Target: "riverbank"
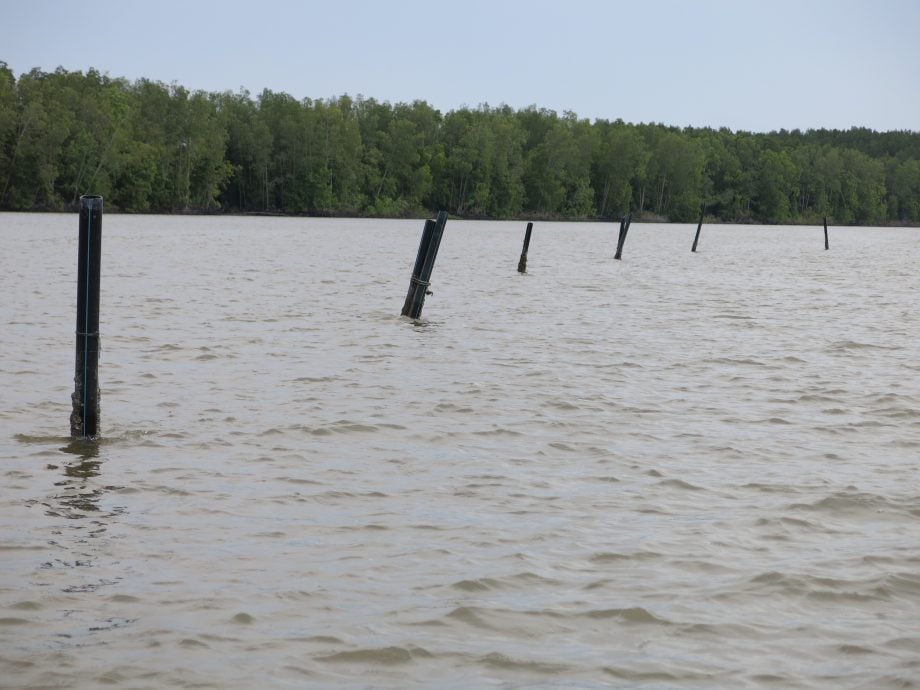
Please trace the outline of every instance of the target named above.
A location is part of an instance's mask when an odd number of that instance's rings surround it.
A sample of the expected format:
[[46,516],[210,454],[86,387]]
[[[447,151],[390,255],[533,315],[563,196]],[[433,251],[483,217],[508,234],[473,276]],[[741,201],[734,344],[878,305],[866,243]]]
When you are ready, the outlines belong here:
[[[437,212],[427,213],[420,211],[404,215],[370,215],[338,213],[285,213],[278,211],[232,211],[217,209],[199,209],[167,210],[142,213],[122,210],[115,207],[105,206],[106,215],[144,216],[151,215],[202,217],[212,216],[221,217],[333,218],[363,220],[421,220],[434,216]],[[512,218],[506,218],[449,214],[449,219],[490,222],[514,221],[521,222],[571,223],[602,223],[619,222],[621,216],[568,218],[556,215],[538,214],[521,214]],[[827,224],[835,227],[920,228],[919,222],[893,220],[883,223],[861,223],[857,222],[839,223],[828,217]],[[632,217],[632,223],[673,225],[696,223],[698,219],[690,220],[674,220],[649,212],[635,212]],[[765,224],[749,217],[732,219],[723,219],[716,216],[704,215],[704,225],[741,225],[756,226]],[[47,213],[79,213],[79,205],[69,207],[20,210],[1,209],[0,213],[42,214]],[[781,226],[823,225],[823,218],[801,219],[767,224]]]

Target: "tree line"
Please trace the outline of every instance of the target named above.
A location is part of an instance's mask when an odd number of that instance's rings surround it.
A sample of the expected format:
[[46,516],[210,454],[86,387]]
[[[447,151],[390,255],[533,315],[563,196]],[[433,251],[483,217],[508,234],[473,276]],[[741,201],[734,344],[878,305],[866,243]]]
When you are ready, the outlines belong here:
[[583,119],[534,106],[519,110],[485,105],[442,113],[423,101],[393,104],[359,96],[298,100],[285,93],[210,93],[143,79],[132,82],[98,73],[33,70],[17,78],[0,60],[0,210],[63,210],[73,208],[84,192],[104,195],[107,209],[128,212],[234,212],[360,216],[419,216],[443,209],[456,216],[474,218],[612,219],[630,211],[641,217],[683,222],[695,220],[702,207],[709,218],[730,222],[813,223],[825,216],[840,224],[920,223],[920,132],[876,132],[868,129],[750,132]]

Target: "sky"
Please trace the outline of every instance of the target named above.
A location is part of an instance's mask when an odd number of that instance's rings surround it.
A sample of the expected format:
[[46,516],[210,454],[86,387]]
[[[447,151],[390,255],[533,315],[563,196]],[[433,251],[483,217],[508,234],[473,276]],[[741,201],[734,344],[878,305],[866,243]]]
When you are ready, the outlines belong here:
[[327,99],[347,94],[396,103],[423,100],[443,112],[482,105],[543,108],[584,118],[764,132],[782,129],[851,128],[920,131],[920,0],[457,0],[448,3],[437,0],[182,0],[0,0],[0,57],[18,77],[34,68],[86,72],[90,67],[113,78],[146,79],[211,92],[248,90],[254,99],[264,88],[302,98]]

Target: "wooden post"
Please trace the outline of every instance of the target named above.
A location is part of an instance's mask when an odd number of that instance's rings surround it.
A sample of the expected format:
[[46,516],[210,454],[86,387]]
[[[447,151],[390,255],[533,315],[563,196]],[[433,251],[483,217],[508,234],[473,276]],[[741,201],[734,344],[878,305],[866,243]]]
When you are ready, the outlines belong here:
[[704,209],[701,208],[700,213],[698,225],[693,243],[691,251],[694,253],[696,252],[700,235],[702,223],[703,223]]
[[528,223],[526,227],[524,242],[517,269],[519,273],[526,273],[527,258],[533,225],[532,221]]
[[827,219],[825,215],[824,220],[824,230],[825,246],[825,250],[829,250],[829,241],[828,236]]
[[428,290],[430,283],[430,277],[440,244],[447,218],[447,213],[442,211],[438,213],[436,221],[426,220],[418,252],[405,303],[401,315],[416,319],[420,317],[426,294],[430,294]]
[[631,221],[631,213],[627,213],[625,217],[621,221],[618,242],[615,256],[613,257],[617,260],[621,260],[622,252]]
[[75,381],[75,391],[72,395],[71,436],[93,440],[98,435],[99,404],[98,361],[100,339],[99,332],[100,281],[101,273],[101,238],[103,207],[103,197],[94,195],[85,195],[80,198],[78,257]]

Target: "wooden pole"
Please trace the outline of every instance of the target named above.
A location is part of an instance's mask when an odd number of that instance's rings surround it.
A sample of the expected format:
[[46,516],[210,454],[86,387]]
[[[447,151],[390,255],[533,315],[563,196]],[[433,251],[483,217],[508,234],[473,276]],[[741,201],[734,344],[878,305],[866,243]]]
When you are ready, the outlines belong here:
[[75,391],[72,396],[71,435],[78,438],[93,439],[98,435],[99,406],[98,366],[99,344],[99,321],[101,258],[101,238],[103,207],[103,197],[94,195],[85,195],[80,198],[78,261],[75,378]]
[[704,209],[701,209],[697,228],[691,251],[694,253],[696,252],[700,235],[701,229],[703,223]]
[[527,258],[533,225],[532,221],[528,223],[526,227],[524,242],[517,269],[519,273],[526,273]]
[[621,260],[623,248],[631,221],[631,213],[627,213],[625,217],[621,221],[618,242],[615,256],[613,257],[617,260]]
[[824,220],[824,232],[825,246],[825,250],[829,250],[829,241],[828,236],[827,219],[825,215]]
[[412,276],[403,309],[401,315],[416,319],[420,317],[426,294],[431,294],[428,290],[431,275],[447,219],[447,212],[440,211],[435,221],[426,220]]

